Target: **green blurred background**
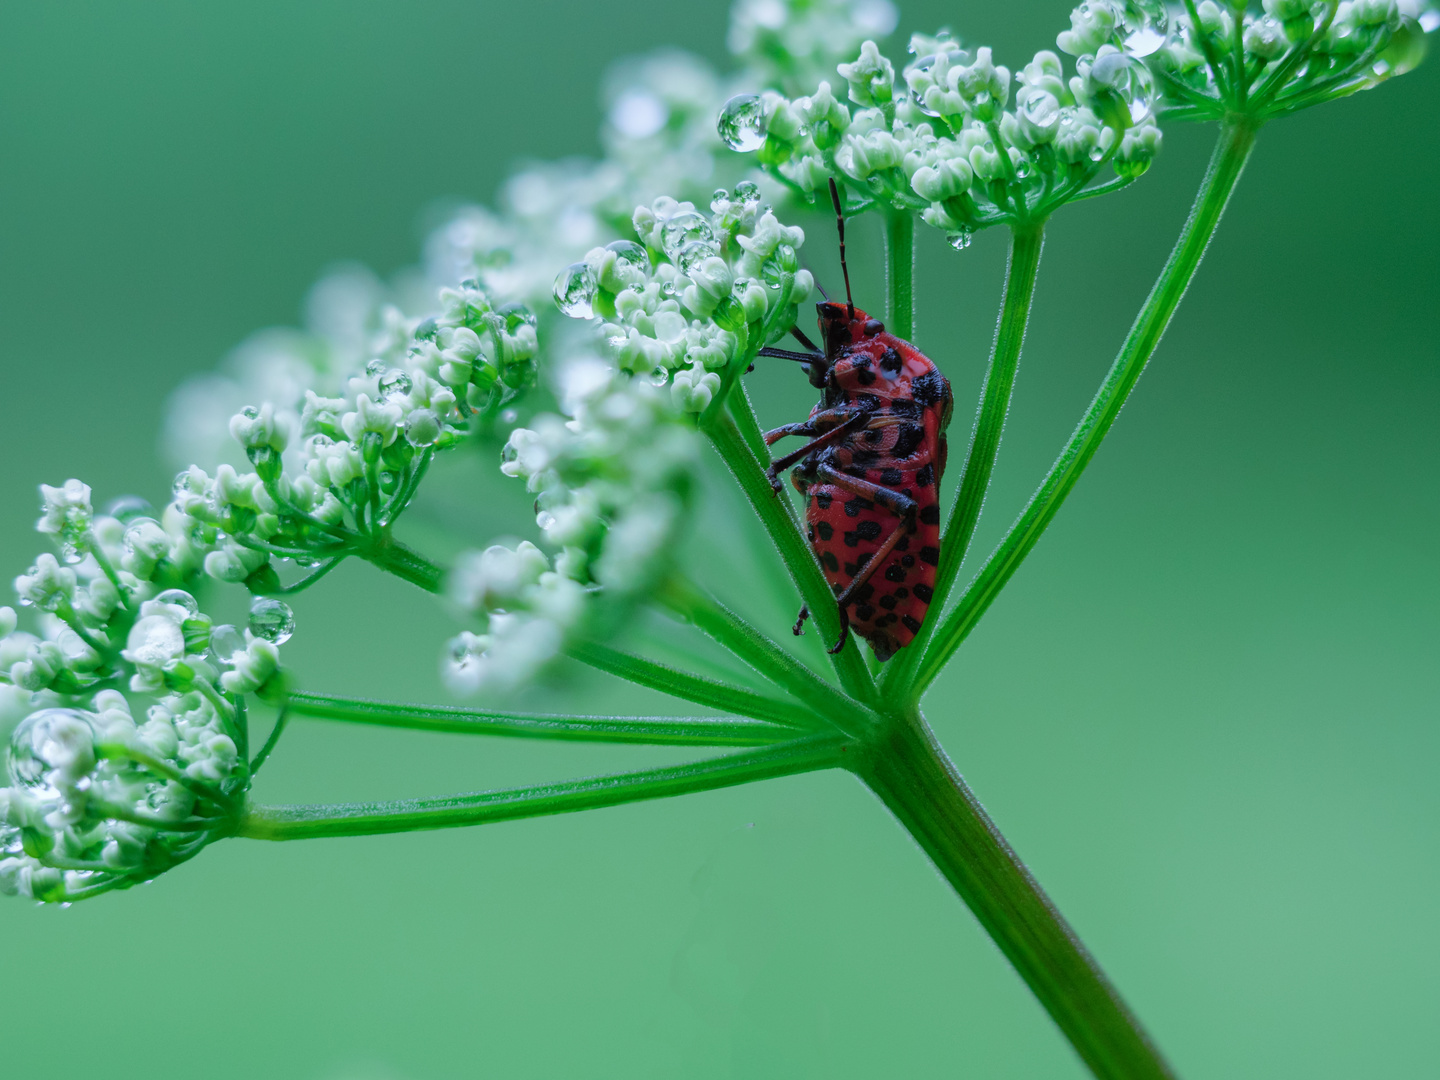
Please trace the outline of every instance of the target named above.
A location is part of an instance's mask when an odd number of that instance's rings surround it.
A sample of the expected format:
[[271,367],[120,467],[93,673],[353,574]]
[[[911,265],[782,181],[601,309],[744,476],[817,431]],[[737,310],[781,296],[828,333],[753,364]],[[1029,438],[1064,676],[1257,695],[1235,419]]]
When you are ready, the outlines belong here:
[[[930,718],[981,798],[1187,1078],[1434,1076],[1440,1056],[1437,664],[1440,384],[1436,342],[1440,62],[1392,84],[1271,127],[1159,355],[1067,509],[929,699]],[[8,1075],[299,1080],[447,1080],[462,1077],[1080,1077],[1083,1071],[1022,984],[886,812],[848,776],[824,774],[629,808],[441,834],[281,845],[230,841],[152,886],[62,911],[0,903],[0,1058]],[[489,199],[515,159],[598,153],[598,81],[616,57],[672,43],[726,65],[724,4],[151,2],[7,5],[0,15],[0,357],[5,385],[0,537],[5,577],[34,560],[35,483],[85,477],[101,501],[129,491],[162,498],[170,473],[155,449],[166,393],[260,326],[295,323],[307,286],[332,261],[356,258],[386,273],[416,260],[425,208],[442,198]],[[1207,157],[1212,130],[1172,124],[1154,170],[1131,191],[1063,212],[1051,229],[1020,385],[978,548],[988,550],[1070,431],[1172,243]],[[668,759],[673,753],[470,741],[300,723],[259,785],[266,801],[324,801],[466,790]],[[444,701],[434,672],[451,617],[408,587],[350,567],[302,603],[289,658],[309,688]],[[978,388],[1004,264],[1003,237],[987,234],[959,255],[928,230],[920,237],[918,342],[947,369],[963,402]],[[911,0],[890,51],[912,30],[948,24],[1016,66],[1067,24],[1065,0],[962,6]],[[454,465],[449,481],[473,496],[475,541],[524,527],[524,497],[480,462]],[[794,417],[811,393],[791,371],[759,371],[752,384],[767,422]],[[879,293],[876,225],[856,222],[857,297]],[[647,706],[583,677],[577,691],[591,708]],[[816,217],[809,250],[823,264],[831,235]]]

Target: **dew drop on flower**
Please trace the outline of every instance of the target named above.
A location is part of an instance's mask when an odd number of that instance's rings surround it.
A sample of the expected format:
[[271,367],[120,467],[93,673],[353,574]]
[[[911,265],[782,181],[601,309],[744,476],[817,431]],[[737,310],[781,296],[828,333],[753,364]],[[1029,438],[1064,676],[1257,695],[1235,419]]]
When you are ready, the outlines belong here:
[[421,321],[416,327],[414,333],[415,340],[432,340],[438,335],[438,323],[436,317],[432,316]]
[[247,406],[241,409],[241,414],[248,419],[256,419],[259,415],[259,410],[254,406]]
[[617,255],[617,260],[622,260],[647,275],[651,268],[650,261],[644,247],[637,242],[623,239],[614,241],[607,245],[605,249]]
[[400,369],[391,369],[381,377],[378,385],[382,400],[388,401],[393,398],[403,397],[409,393],[412,387],[412,381],[409,375]]
[[725,188],[717,188],[712,194],[712,198],[710,205],[712,212],[717,213],[722,213],[727,206],[730,200],[730,194]]
[[1104,156],[1104,152],[1098,145],[1089,151],[1088,155],[1090,160],[1094,162],[1100,162]]
[[702,241],[713,244],[715,239],[710,223],[701,215],[692,211],[684,211],[669,219],[663,226],[661,232],[661,242],[667,254],[673,261],[682,249],[693,242]]
[[148,501],[139,496],[130,495],[118,497],[110,502],[105,508],[104,513],[109,516],[115,518],[123,523],[127,523],[137,517],[154,515],[153,507]]
[[761,193],[759,185],[753,181],[743,180],[735,184],[734,193],[737,199],[748,202],[760,200]]
[[582,262],[572,264],[560,272],[554,283],[554,296],[557,306],[562,313],[573,318],[591,318],[594,314],[594,301],[597,290],[597,283],[593,272],[587,264]]
[[973,233],[968,230],[961,230],[948,236],[947,239],[951,246],[957,250],[963,250],[969,247],[973,238]]
[[386,369],[386,365],[383,360],[376,358],[368,362],[365,368],[365,374],[368,376],[380,376]]
[[228,662],[235,653],[245,649],[246,643],[243,635],[235,626],[228,624],[223,624],[213,628],[211,633],[210,646],[212,651],[220,660]]
[[200,613],[198,604],[192,595],[184,590],[176,589],[170,589],[162,592],[153,598],[155,602],[183,607],[192,618]]
[[1166,39],[1169,17],[1163,0],[1127,0],[1122,26],[1126,34],[1123,44],[1127,52],[1134,56],[1141,57],[1151,55],[1164,45]]
[[249,630],[256,636],[277,645],[284,644],[292,635],[295,628],[295,618],[289,605],[272,597],[259,597],[252,603],[249,618]]
[[765,121],[764,108],[760,98],[752,94],[741,94],[730,98],[725,104],[717,121],[717,130],[722,140],[730,149],[740,152],[751,152],[759,149],[765,141]]
[[718,256],[718,251],[713,244],[702,240],[696,240],[685,245],[676,258],[676,264],[683,274],[691,276],[704,260],[708,258]]
[[663,366],[656,366],[649,375],[650,384],[660,387],[665,385],[669,380],[669,370]]

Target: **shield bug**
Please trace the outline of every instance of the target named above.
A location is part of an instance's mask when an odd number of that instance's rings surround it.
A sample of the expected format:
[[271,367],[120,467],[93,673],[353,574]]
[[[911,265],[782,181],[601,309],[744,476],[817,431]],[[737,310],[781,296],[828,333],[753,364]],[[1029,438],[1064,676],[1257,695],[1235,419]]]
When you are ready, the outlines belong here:
[[[787,436],[806,436],[807,444],[773,461],[767,473],[777,496],[782,488],[777,474],[795,465],[791,480],[806,499],[807,535],[836,597],[843,633],[831,652],[842,650],[850,628],[868,641],[881,660],[886,660],[918,634],[932,598],[940,550],[939,485],[947,459],[946,429],[954,406],[950,386],[937,367],[914,346],[885,331],[884,325],[853,305],[845,257],[844,214],[834,179],[829,186],[835,210],[847,302],[823,301],[817,305],[823,350],[797,328],[791,331],[806,351],[763,348],[759,355],[799,361],[822,396],[804,422],[786,425],[764,434],[768,446]],[[793,632],[800,634],[809,611],[803,607]]]

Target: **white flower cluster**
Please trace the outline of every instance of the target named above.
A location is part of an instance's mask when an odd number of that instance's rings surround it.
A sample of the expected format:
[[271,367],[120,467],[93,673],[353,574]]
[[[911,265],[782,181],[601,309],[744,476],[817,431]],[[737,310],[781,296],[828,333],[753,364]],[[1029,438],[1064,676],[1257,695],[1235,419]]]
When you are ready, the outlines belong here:
[[[1230,56],[1235,52],[1236,18],[1243,50],[1243,81],[1246,92],[1263,87],[1267,99],[1261,107],[1265,115],[1287,112],[1371,87],[1414,68],[1426,53],[1425,35],[1440,27],[1440,10],[1429,0],[1340,0],[1326,24],[1329,6],[1302,0],[1264,0],[1262,12],[1247,11],[1244,4],[1223,5],[1204,0],[1195,7],[1198,23],[1185,11],[1178,12],[1168,35],[1150,60],[1165,81],[1169,102],[1175,110],[1207,117],[1219,115],[1236,96],[1235,69],[1222,64],[1219,76],[1210,60]],[[1107,7],[1090,2],[1100,22],[1110,17]],[[1279,85],[1273,85],[1272,73],[1288,60],[1300,60],[1275,77]],[[1076,30],[1083,31],[1077,14]]]
[[791,94],[802,93],[831,71],[838,59],[852,54],[863,40],[884,38],[894,31],[898,21],[898,11],[888,0],[740,0],[733,6],[728,41],[731,51],[742,59],[763,84]]
[[1150,25],[1143,11],[1133,5],[1100,45],[1071,33],[1061,35],[1062,47],[1092,49],[1077,56],[1075,75],[1066,80],[1058,55],[1042,50],[1017,75],[994,63],[990,47],[966,50],[950,36],[913,35],[909,48],[915,58],[903,71],[904,87],[897,87],[895,68],[872,41],[864,42],[854,62],[837,65],[854,109],[838,98],[827,80],[808,96],[791,99],[774,92],[729,99],[717,123],[721,136],[733,149],[758,151],[758,161],[807,197],[824,186],[830,175],[849,181],[871,201],[910,211],[923,210],[925,220],[963,242],[978,228],[1019,217],[1044,216],[1081,191],[1108,161],[1122,178],[1143,174],[1160,143],[1151,112],[1153,84],[1149,71],[1126,44],[1141,42]]
[[639,242],[622,240],[591,250],[583,261],[570,265],[555,280],[555,299],[562,312],[577,318],[599,317],[605,349],[623,372],[646,376],[658,386],[667,386],[677,410],[703,415],[737,373],[737,362],[783,335],[794,322],[798,303],[810,294],[814,278],[799,266],[797,252],[805,237],[801,228],[782,225],[761,198],[758,185],[742,181],[733,192],[716,191],[707,216],[692,205],[663,196],[636,210],[632,220]]
[[526,541],[513,550],[499,545],[463,556],[450,578],[450,594],[462,607],[486,619],[485,632],[456,637],[445,667],[446,680],[457,692],[503,692],[522,684],[562,651],[567,640],[605,620],[622,617],[637,596],[654,586],[669,568],[669,555],[683,527],[698,456],[698,437],[667,389],[618,371],[597,356],[573,360],[566,373],[563,404],[570,416],[540,415],[531,427],[514,431],[506,447],[502,472],[524,480],[536,497],[537,523],[547,545],[560,553],[553,559]]
[[8,786],[0,788],[0,892],[63,902],[150,878],[199,850],[232,818],[248,781],[243,695],[255,693],[270,699],[284,691],[277,648],[294,630],[289,608],[273,598],[255,601],[249,630],[214,625],[183,585],[197,578],[218,552],[197,539],[172,505],[159,520],[131,512],[123,519],[93,513],[88,487],[73,479],[60,488],[42,487],[45,511],[36,528],[59,539],[65,562],[45,553],[14,584],[21,606],[34,610],[35,633],[20,629],[16,611],[0,607],[0,730],[13,732],[4,758]]

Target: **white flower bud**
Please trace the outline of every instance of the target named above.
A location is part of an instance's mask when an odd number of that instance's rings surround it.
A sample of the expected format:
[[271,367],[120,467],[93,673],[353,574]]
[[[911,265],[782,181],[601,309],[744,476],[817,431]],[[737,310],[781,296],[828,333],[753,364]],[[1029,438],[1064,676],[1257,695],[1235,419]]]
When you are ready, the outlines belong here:
[[849,99],[862,107],[880,107],[892,100],[895,73],[892,63],[881,54],[873,41],[867,39],[861,46],[859,57],[852,63],[838,65],[837,72],[849,83]]
[[273,404],[267,402],[258,408],[248,407],[231,418],[229,427],[232,437],[248,450],[266,447],[282,453],[288,444],[289,434],[286,423],[278,422]]
[[74,571],[60,565],[53,555],[45,553],[38,557],[35,565],[25,574],[18,576],[14,582],[14,588],[22,603],[30,604],[44,611],[54,611],[68,604],[75,594],[76,576]]

